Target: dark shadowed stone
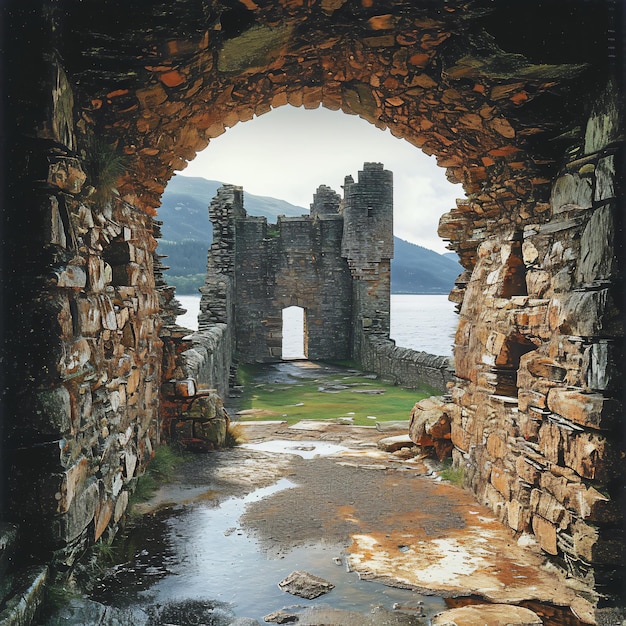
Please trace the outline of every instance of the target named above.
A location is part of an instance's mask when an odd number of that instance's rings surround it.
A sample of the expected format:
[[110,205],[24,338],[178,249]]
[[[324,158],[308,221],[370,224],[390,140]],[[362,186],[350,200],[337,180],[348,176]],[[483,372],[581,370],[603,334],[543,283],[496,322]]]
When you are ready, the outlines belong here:
[[280,50],[291,34],[291,27],[283,25],[278,27],[260,26],[254,27],[237,37],[226,42],[218,56],[218,70],[225,72],[229,72],[253,69],[268,63],[279,54]]

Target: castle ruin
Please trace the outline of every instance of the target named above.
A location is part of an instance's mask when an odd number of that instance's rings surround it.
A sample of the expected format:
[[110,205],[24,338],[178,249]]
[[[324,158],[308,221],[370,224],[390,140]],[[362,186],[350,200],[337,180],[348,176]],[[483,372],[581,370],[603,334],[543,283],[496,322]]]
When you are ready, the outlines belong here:
[[[222,379],[227,363],[214,348],[230,341],[228,323],[201,330],[203,344],[178,345],[170,289],[164,282],[157,247],[159,198],[172,175],[228,128],[284,105],[327,108],[355,114],[435,157],[451,181],[462,183],[467,196],[440,219],[439,233],[458,254],[464,271],[450,296],[460,305],[450,406],[455,462],[465,467],[466,486],[516,533],[532,534],[548,558],[586,589],[580,595],[596,609],[623,601],[625,535],[624,303],[623,3],[610,0],[551,2],[391,0],[383,4],[366,0],[222,0],[135,3],[8,0],[4,5],[2,278],[3,318],[2,474],[0,500],[3,518],[18,539],[15,566],[37,565],[37,580],[69,570],[86,546],[119,531],[134,486],[164,434],[163,411],[173,397],[192,397],[196,391],[178,357]],[[342,345],[353,346],[365,368],[377,371],[402,358],[378,349],[389,314],[355,292],[351,305],[364,330]],[[382,285],[367,263],[376,258],[380,277],[391,255],[374,241],[356,250],[350,237],[341,253],[360,287]],[[324,345],[314,337],[316,307],[307,303],[310,358]],[[276,322],[268,317],[262,356],[277,348]],[[262,239],[263,225],[250,223],[250,237]],[[220,316],[218,298],[203,313]],[[319,228],[335,222],[319,214]]]
[[221,188],[208,209],[215,236],[209,252],[206,281],[203,288],[199,324],[200,331],[209,324],[222,323],[233,325],[237,358],[243,362],[275,361],[282,359],[282,309],[291,306],[303,307],[305,317],[305,355],[312,360],[341,360],[359,358],[359,331],[389,337],[390,261],[393,255],[393,227],[392,174],[377,163],[366,163],[355,184],[349,176],[345,181],[343,207],[339,195],[327,187],[319,187],[314,197],[310,216],[290,217],[279,216],[276,225],[268,225],[266,218],[247,216],[243,206],[243,190],[229,185]]

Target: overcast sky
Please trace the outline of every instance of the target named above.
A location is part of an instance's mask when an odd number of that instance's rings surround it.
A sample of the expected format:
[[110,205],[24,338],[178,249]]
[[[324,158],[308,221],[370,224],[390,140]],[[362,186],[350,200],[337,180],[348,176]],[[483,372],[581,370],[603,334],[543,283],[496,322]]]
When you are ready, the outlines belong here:
[[212,141],[180,174],[201,177],[242,186],[252,194],[275,197],[308,209],[315,191],[320,184],[326,184],[342,195],[343,176],[350,174],[356,179],[365,162],[380,162],[394,174],[394,232],[396,236],[439,252],[446,252],[446,243],[437,236],[437,226],[440,215],[454,207],[456,198],[464,197],[462,186],[450,184],[445,177],[445,171],[437,166],[435,160],[403,140],[393,137],[389,131],[382,131],[360,118],[325,109],[307,110],[286,105],[245,123],[240,123]]

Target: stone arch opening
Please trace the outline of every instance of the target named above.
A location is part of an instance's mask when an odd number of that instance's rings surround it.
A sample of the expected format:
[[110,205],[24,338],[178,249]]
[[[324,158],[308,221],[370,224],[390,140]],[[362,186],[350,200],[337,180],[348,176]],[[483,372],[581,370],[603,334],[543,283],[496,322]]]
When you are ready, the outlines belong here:
[[293,305],[282,309],[282,360],[290,360],[307,358],[308,348],[306,308]]
[[[11,515],[30,533],[25,542],[76,555],[95,525],[116,530],[134,477],[118,475],[115,462],[106,471],[81,437],[101,437],[110,459],[137,450],[139,472],[158,438],[159,406],[155,386],[161,371],[174,378],[179,370],[162,363],[163,341],[157,332],[169,314],[154,249],[158,200],[169,178],[226,128],[287,103],[313,108],[321,105],[357,115],[404,138],[438,160],[451,180],[462,182],[468,198],[442,217],[439,233],[457,250],[468,273],[459,281],[455,295],[461,305],[461,325],[455,349],[456,380],[452,388],[452,443],[475,472],[475,490],[487,493],[490,507],[529,522],[546,553],[590,562],[595,580],[609,579],[623,563],[624,540],[612,541],[623,500],[613,485],[623,472],[621,422],[607,407],[621,398],[608,384],[590,390],[587,380],[608,381],[624,367],[608,342],[599,362],[597,345],[623,335],[618,286],[623,255],[615,255],[614,227],[605,212],[618,215],[623,121],[619,115],[623,83],[615,31],[621,24],[622,4],[599,0],[577,3],[574,35],[563,27],[567,5],[533,2],[533,35],[551,45],[526,45],[506,2],[463,0],[445,2],[390,0],[381,14],[379,3],[357,0],[224,2],[181,2],[132,5],[121,22],[118,2],[29,5],[11,2],[6,31],[6,118],[12,122],[8,139],[4,264],[12,315],[5,316],[11,367],[4,387],[17,390],[6,399],[4,438],[9,450],[20,446],[21,466],[2,472],[12,483],[5,493],[18,494],[55,476],[78,486],[63,502],[50,501],[35,514],[12,494],[5,497]],[[490,336],[517,332],[538,342],[537,353],[565,371],[561,380],[548,380],[540,368],[528,372],[517,411],[541,422],[539,439],[530,446],[511,436],[502,449],[481,452],[490,428],[509,433],[510,411],[492,407]],[[84,186],[90,137],[104,138],[127,162],[111,209]],[[501,297],[493,283],[505,274],[500,251],[512,232],[522,232],[528,296]],[[33,424],[18,417],[37,414],[34,402],[51,402],[61,415],[80,404],[75,394],[89,386],[94,401],[78,436],[66,419]],[[107,273],[102,251],[123,229],[128,227],[137,264],[117,285]],[[93,329],[80,306],[79,338],[67,320],[70,301],[86,297],[102,303],[104,323]],[[75,249],[56,234],[60,199],[80,240]],[[526,481],[491,481],[484,471],[490,463],[506,477],[514,462]],[[607,236],[598,239],[602,252],[585,259],[584,251],[597,225]],[[122,341],[126,315],[134,324],[133,348]],[[35,455],[44,480],[30,480],[29,463]],[[97,418],[111,411],[110,428],[101,433]],[[74,513],[81,500],[94,506],[79,519]],[[113,405],[109,397],[123,392],[126,402]],[[59,440],[72,454],[59,458]],[[554,422],[568,426],[552,436]],[[211,314],[222,315],[216,296]]]

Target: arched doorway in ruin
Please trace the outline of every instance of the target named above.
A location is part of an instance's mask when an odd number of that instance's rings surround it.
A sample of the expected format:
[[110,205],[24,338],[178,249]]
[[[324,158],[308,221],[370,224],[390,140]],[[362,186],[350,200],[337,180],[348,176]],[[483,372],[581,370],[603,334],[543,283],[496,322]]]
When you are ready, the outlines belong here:
[[[622,334],[621,303],[615,282],[623,260],[616,250],[620,129],[615,45],[597,45],[615,38],[613,2],[571,3],[566,31],[560,3],[494,3],[454,0],[445,3],[392,1],[382,8],[368,0],[182,2],[172,5],[129,6],[122,20],[117,3],[77,3],[68,9],[44,2],[38,11],[12,3],[7,41],[9,148],[6,262],[11,310],[5,331],[12,364],[7,383],[17,393],[5,400],[10,418],[4,437],[12,451],[8,507],[17,519],[35,521],[30,533],[42,544],[73,550],[89,530],[95,538],[118,523],[136,468],[143,466],[158,435],[158,384],[162,373],[175,378],[176,368],[163,363],[159,329],[168,313],[155,252],[153,216],[169,177],[228,127],[287,103],[314,108],[320,105],[360,116],[434,155],[451,180],[462,182],[468,199],[441,219],[440,234],[451,241],[466,271],[452,295],[462,305],[455,357],[457,379],[450,391],[455,408],[452,435],[459,457],[475,471],[472,488],[518,532],[533,531],[546,552],[575,567],[578,576],[610,580],[623,539],[614,540],[620,518],[598,514],[607,501],[619,509],[621,430],[613,405],[619,401],[617,338]],[[517,407],[499,407],[490,373],[489,337],[493,331],[508,335],[533,335],[537,357],[547,357],[554,366],[519,370]],[[74,487],[43,516],[15,495],[37,479],[60,475]],[[504,254],[520,234],[527,293],[500,293]],[[115,156],[123,157],[125,174],[108,190],[105,173]],[[93,135],[110,145],[105,165],[95,166]],[[509,442],[503,453],[487,446],[491,433]],[[553,475],[568,476],[565,491],[545,482]],[[515,475],[532,458],[542,471]],[[82,516],[73,515],[79,501],[92,507]],[[124,464],[99,462],[122,457]]]
[[307,358],[308,348],[306,320],[306,308],[295,306],[291,306],[282,309],[282,359],[287,360]]

